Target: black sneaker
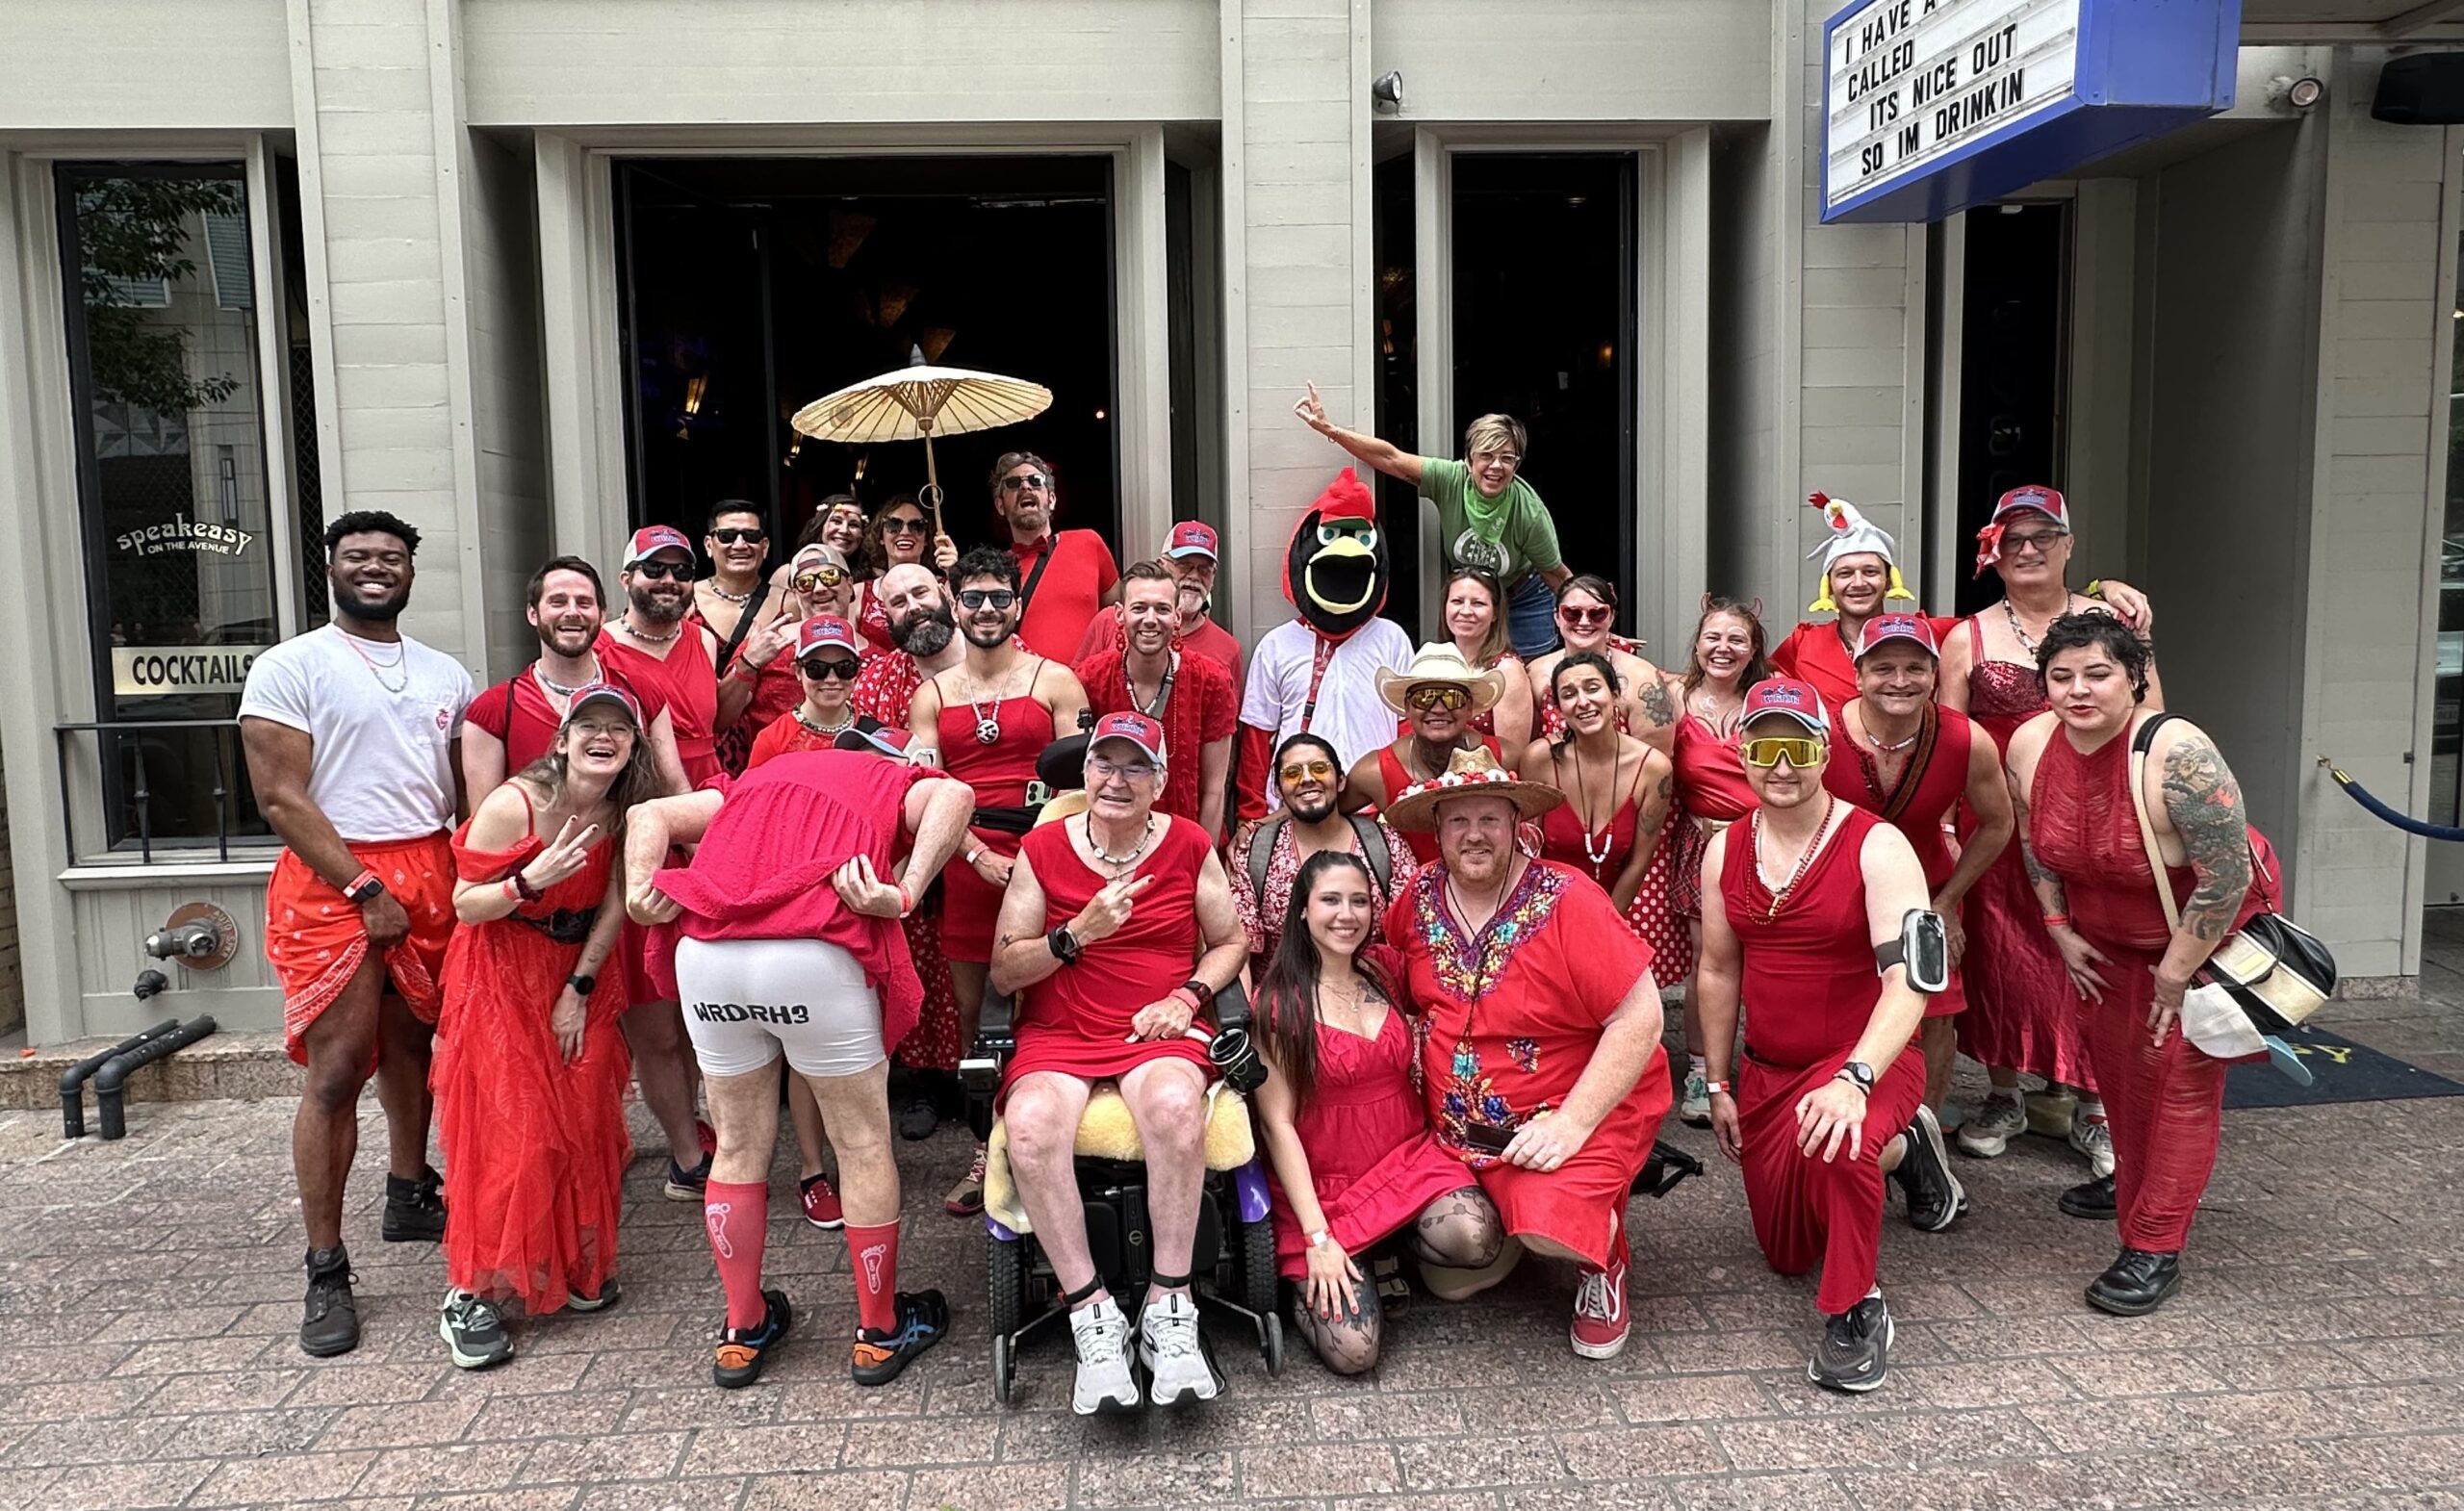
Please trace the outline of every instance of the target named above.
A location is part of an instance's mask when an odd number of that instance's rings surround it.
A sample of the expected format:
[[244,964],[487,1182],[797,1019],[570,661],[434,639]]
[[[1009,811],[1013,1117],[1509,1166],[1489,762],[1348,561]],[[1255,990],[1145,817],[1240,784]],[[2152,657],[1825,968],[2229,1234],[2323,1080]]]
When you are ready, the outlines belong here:
[[566,1309],[575,1313],[593,1314],[614,1307],[621,1298],[621,1290],[616,1276],[610,1275],[603,1279],[600,1293],[595,1296],[583,1296],[578,1293],[569,1293],[566,1303]]
[[898,1135],[903,1140],[917,1141],[929,1139],[938,1126],[939,1116],[929,1088],[918,1082],[911,1087],[908,1100],[898,1114],[896,1125]]
[[853,1347],[852,1378],[860,1386],[883,1386],[894,1380],[908,1364],[937,1344],[947,1332],[949,1315],[946,1300],[937,1289],[917,1293],[898,1293],[895,1298],[897,1326],[885,1332],[859,1327]]
[[1930,1109],[1920,1104],[1905,1134],[1905,1153],[1890,1176],[1905,1194],[1909,1225],[1925,1232],[1940,1232],[1954,1224],[1966,1209],[1964,1188],[1950,1168],[1946,1148],[1938,1119]]
[[711,1170],[713,1156],[706,1153],[697,1165],[688,1170],[671,1159],[663,1190],[664,1196],[669,1200],[682,1202],[699,1202],[705,1199],[706,1188]]
[[386,1178],[386,1197],[380,1236],[387,1242],[441,1242],[446,1231],[446,1209],[441,1195],[442,1176],[429,1166],[417,1179],[405,1179],[389,1174]]
[[512,1359],[513,1350],[497,1306],[468,1292],[449,1292],[441,1310],[439,1331],[454,1366],[463,1370],[483,1370]]
[[2108,1175],[2066,1189],[2058,1199],[2059,1210],[2071,1216],[2093,1220],[2116,1220],[2118,1216],[2118,1200],[2114,1176]]
[[783,1340],[792,1322],[792,1309],[786,1294],[775,1289],[763,1292],[766,1309],[762,1322],[752,1329],[736,1329],[724,1326],[714,1356],[713,1382],[722,1389],[737,1389],[752,1385],[760,1375],[767,1353]]
[[348,1258],[345,1247],[339,1244],[330,1249],[308,1252],[306,1263],[308,1281],[299,1338],[302,1351],[312,1357],[331,1357],[349,1352],[358,1345],[360,1335]]
[[2112,1265],[2086,1288],[2086,1298],[2093,1307],[2114,1315],[2129,1317],[2152,1313],[2179,1285],[2178,1254],[2153,1252],[2124,1247]]
[[1867,1296],[1847,1312],[1826,1319],[1825,1334],[1809,1366],[1809,1378],[1820,1387],[1848,1394],[1862,1394],[1878,1388],[1886,1378],[1888,1350],[1895,1328],[1881,1295]]

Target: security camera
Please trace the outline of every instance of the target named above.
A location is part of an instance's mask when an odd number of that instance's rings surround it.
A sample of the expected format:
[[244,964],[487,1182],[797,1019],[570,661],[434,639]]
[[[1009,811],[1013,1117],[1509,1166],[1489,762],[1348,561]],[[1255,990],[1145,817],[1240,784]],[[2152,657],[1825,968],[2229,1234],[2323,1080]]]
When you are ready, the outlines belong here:
[[1402,77],[1399,71],[1390,69],[1377,77],[1373,84],[1372,93],[1374,108],[1393,114],[1400,114],[1404,106],[1404,93]]
[[2314,76],[2277,76],[2270,80],[2267,101],[2270,108],[2281,114],[2306,113],[2316,107],[2324,96],[2325,87],[2323,81]]

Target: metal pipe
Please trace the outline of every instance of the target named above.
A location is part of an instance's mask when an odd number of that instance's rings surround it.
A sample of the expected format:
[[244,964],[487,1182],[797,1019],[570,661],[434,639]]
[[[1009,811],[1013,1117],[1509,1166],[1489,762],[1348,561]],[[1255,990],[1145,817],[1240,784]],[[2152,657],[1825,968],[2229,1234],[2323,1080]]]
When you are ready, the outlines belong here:
[[160,1037],[110,1058],[93,1079],[102,1140],[116,1140],[125,1136],[123,1092],[126,1080],[133,1072],[214,1033],[218,1025],[210,1015],[202,1015]]
[[179,1021],[173,1016],[76,1063],[64,1072],[60,1081],[64,1138],[73,1140],[85,1136],[82,1088],[85,1082],[116,1056],[135,1049],[176,1029]]

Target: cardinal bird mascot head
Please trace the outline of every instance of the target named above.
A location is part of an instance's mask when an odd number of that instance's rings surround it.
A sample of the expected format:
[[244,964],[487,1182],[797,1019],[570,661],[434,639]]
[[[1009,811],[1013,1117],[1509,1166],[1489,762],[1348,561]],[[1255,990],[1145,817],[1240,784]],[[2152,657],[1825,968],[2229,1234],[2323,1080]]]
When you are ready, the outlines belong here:
[[1385,604],[1391,581],[1391,565],[1386,542],[1378,526],[1373,497],[1353,472],[1347,469],[1324,490],[1299,523],[1288,548],[1283,579],[1284,595],[1301,619],[1323,639],[1341,642],[1379,614]]

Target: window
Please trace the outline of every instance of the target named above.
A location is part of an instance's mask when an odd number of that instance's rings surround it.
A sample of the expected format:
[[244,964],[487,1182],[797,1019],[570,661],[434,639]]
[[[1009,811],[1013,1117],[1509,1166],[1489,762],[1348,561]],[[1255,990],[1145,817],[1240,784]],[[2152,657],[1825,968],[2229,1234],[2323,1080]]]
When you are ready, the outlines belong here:
[[55,169],[96,702],[95,729],[108,843],[150,850],[269,832],[248,789],[233,721],[247,664],[279,638],[260,363],[244,166],[229,165],[61,164]]

